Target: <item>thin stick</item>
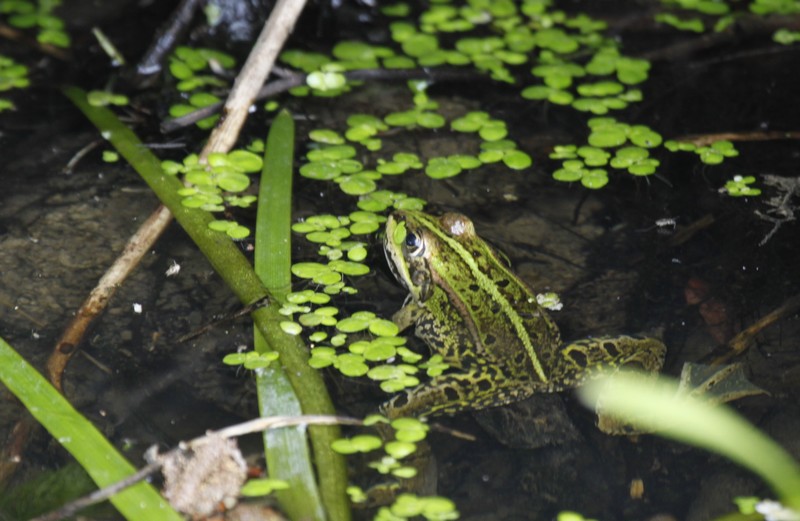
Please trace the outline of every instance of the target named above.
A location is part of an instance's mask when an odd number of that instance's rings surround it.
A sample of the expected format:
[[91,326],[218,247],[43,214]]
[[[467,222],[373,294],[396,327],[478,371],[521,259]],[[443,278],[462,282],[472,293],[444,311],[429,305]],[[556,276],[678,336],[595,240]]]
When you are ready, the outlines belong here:
[[[490,81],[488,75],[467,71],[455,70],[451,68],[427,69],[361,69],[348,71],[343,74],[348,81],[402,81],[414,79],[425,79],[436,82],[445,81]],[[259,101],[274,97],[295,87],[305,85],[307,74],[290,71],[281,73],[281,78],[270,82],[261,87],[253,101]],[[161,126],[161,131],[166,134],[193,124],[218,112],[223,106],[223,102],[219,102],[200,108],[183,116],[164,121]]]
[[139,263],[171,221],[173,215],[163,206],[159,206],[128,241],[123,251],[103,276],[84,302],[74,318],[64,331],[49,358],[46,365],[48,377],[55,388],[62,392],[62,377],[65,366],[75,353],[89,326],[95,318],[103,312],[116,290]]
[[241,71],[226,101],[220,123],[214,128],[201,157],[205,157],[211,151],[226,151],[232,148],[246,119],[249,109],[259,90],[265,82],[283,45],[291,32],[298,17],[305,4],[305,0],[279,0],[275,5],[269,18]]
[[179,444],[176,448],[159,455],[157,460],[150,463],[135,473],[117,482],[64,505],[57,509],[32,519],[29,521],[56,521],[72,516],[82,509],[106,500],[125,489],[143,480],[160,469],[165,460],[178,454],[220,438],[225,439],[270,429],[304,425],[363,425],[363,421],[352,418],[322,415],[308,415],[306,416],[279,416],[267,418],[260,418],[231,426]]
[[800,295],[795,295],[787,300],[778,308],[772,311],[738,334],[728,342],[729,351],[713,360],[711,365],[718,365],[726,362],[732,358],[741,354],[751,346],[755,340],[756,336],[764,329],[772,325],[778,321],[788,316],[795,314],[800,308]]

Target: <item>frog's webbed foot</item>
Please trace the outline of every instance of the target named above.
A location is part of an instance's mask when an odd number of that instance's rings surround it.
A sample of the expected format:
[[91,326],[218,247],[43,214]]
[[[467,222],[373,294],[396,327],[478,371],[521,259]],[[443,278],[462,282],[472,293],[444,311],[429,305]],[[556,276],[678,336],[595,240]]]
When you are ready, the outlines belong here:
[[711,366],[686,362],[683,366],[680,379],[679,394],[688,394],[692,396],[699,396],[715,404],[720,404],[749,396],[768,393],[746,379],[742,364],[736,364],[716,366]]
[[[762,389],[756,386],[747,380],[741,364],[736,364],[720,366],[710,366],[686,362],[683,367],[679,385],[676,395],[687,395],[701,398],[714,404],[721,404],[745,397],[767,393]],[[631,425],[605,413],[602,406],[602,397],[599,398],[596,410],[598,417],[598,428],[608,434],[624,435],[643,434],[649,432],[633,428]]]

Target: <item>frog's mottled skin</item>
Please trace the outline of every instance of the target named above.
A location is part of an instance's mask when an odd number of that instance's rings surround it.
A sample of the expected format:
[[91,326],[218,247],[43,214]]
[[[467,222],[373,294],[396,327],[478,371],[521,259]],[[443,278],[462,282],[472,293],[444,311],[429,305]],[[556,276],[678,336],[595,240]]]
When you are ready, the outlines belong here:
[[411,415],[421,417],[495,406],[521,400],[539,392],[552,392],[576,386],[599,371],[625,364],[650,372],[660,370],[666,347],[657,339],[629,336],[587,339],[563,345],[557,326],[536,300],[535,293],[509,269],[498,253],[476,235],[472,222],[461,214],[449,213],[436,217],[420,212],[401,211],[390,215],[386,227],[385,250],[395,276],[410,292],[409,299],[393,318],[401,329],[416,325],[415,333],[451,366],[447,372],[388,401],[382,408],[391,417]]

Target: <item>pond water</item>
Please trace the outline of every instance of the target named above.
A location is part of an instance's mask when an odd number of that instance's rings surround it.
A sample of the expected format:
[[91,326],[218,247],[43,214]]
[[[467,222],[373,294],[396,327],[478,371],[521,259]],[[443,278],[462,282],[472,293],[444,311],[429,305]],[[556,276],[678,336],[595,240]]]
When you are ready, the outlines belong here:
[[[609,184],[598,191],[551,178],[561,162],[547,158],[553,146],[584,141],[588,116],[570,107],[523,99],[516,87],[481,80],[438,82],[427,91],[448,121],[478,109],[507,122],[510,138],[533,157],[533,165],[517,172],[495,162],[445,180],[434,180],[420,171],[382,178],[378,187],[426,199],[428,212],[459,211],[471,217],[479,234],[507,255],[515,271],[538,292],[557,291],[565,308],[552,314],[566,339],[627,333],[658,334],[669,348],[664,372],[677,376],[684,361],[709,361],[723,353],[730,338],[800,292],[797,223],[787,219],[772,235],[774,223],[759,217],[771,211],[770,198],[780,198],[785,218],[798,202],[797,166],[800,154],[796,139],[778,139],[768,132],[794,132],[800,117],[797,46],[778,46],[763,32],[684,50],[679,46],[702,38],[655,28],[639,14],[612,5],[591,15],[609,20],[609,35],[623,40],[626,55],[655,55],[649,79],[642,86],[644,100],[609,116],[655,129],[666,138],[711,134],[764,134],[735,142],[740,155],[713,167],[700,162],[693,153],[653,152],[662,161],[655,176],[635,176],[612,170]],[[431,420],[476,436],[476,441],[463,441],[438,431],[429,437],[438,467],[438,493],[455,501],[463,520],[552,519],[559,511],[572,510],[597,519],[706,520],[733,510],[731,497],[772,494],[757,478],[721,458],[652,436],[610,437],[594,428],[595,417],[567,391],[496,409]],[[96,88],[107,76],[92,45],[78,39],[75,53],[97,70],[93,79],[74,71],[75,64],[40,63],[28,91],[13,94],[18,111],[0,113],[3,195],[0,210],[0,336],[40,368],[64,327],[130,236],[159,203],[128,165],[99,162],[100,145],[68,172],[64,167],[79,150],[100,137],[53,86],[68,80]],[[64,394],[135,460],[151,444],[165,446],[256,415],[254,387],[248,372],[220,364],[221,357],[251,344],[251,325],[245,320],[228,321],[187,344],[176,339],[240,308],[237,301],[175,223],[118,291],[67,369]],[[799,458],[800,357],[797,350],[799,317],[796,311],[758,334],[755,344],[738,358],[751,381],[769,393],[735,402],[736,409]],[[383,115],[414,106],[408,87],[396,82],[371,82],[340,98],[279,98],[297,119],[297,167],[305,163],[309,131],[319,127],[346,131],[351,113]],[[386,45],[386,28],[370,8],[351,4],[347,9],[318,12],[300,28],[294,45],[323,50],[333,40],[368,37]],[[369,276],[351,281],[359,293],[335,298],[343,313],[368,309],[389,318],[407,297],[388,271],[378,235],[369,235]],[[425,158],[477,153],[479,139],[442,128],[387,131],[381,158],[403,150]],[[165,107],[145,90],[128,113],[145,142],[176,145],[178,150],[155,150],[160,157],[176,159],[201,148],[202,133],[189,129],[166,137],[155,131]],[[298,220],[319,213],[350,214],[358,201],[333,183],[296,176],[294,211]],[[388,396],[366,378],[354,382],[333,371],[326,374],[334,401],[343,413],[359,416],[372,412]],[[66,463],[67,457],[43,434],[31,441],[23,475]],[[732,197],[718,190],[735,176],[753,175],[763,192],[759,197]],[[114,33],[133,39],[128,20],[106,12],[93,14]],[[259,110],[248,124],[246,141],[265,135],[269,117]],[[298,234],[294,245],[295,260],[317,260],[316,247]],[[5,434],[20,416],[19,408],[5,399],[0,417]],[[31,51],[0,41],[0,54],[14,54],[17,61],[33,64]],[[167,6],[140,8],[121,2],[127,14],[140,9],[150,24],[168,11]],[[86,26],[86,7],[76,1],[74,12],[76,31]],[[335,16],[336,28],[316,37],[327,16]],[[146,42],[126,41],[122,47],[139,53]],[[258,455],[258,439],[243,441],[247,452]],[[769,186],[767,176],[783,177],[783,186]],[[426,346],[411,337],[409,344],[424,353]],[[567,8],[574,12],[589,7],[572,1]],[[165,275],[175,263],[181,267],[177,276]],[[356,512],[356,518],[371,519],[372,512]],[[362,148],[358,159],[370,160]]]

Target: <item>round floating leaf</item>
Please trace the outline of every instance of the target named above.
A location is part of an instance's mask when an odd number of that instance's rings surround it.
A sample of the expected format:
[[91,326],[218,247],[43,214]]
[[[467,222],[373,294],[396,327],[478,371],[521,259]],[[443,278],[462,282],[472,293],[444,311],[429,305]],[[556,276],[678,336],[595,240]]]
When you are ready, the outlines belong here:
[[413,111],[398,112],[392,113],[387,115],[384,120],[388,125],[395,126],[407,127],[416,124],[417,120],[417,112],[412,110]]
[[336,178],[342,173],[341,168],[336,161],[320,161],[308,163],[300,167],[299,171],[302,176],[313,179],[322,180],[331,180]]
[[381,381],[391,380],[401,378],[406,375],[399,367],[392,365],[380,365],[370,369],[367,375],[370,379]]
[[593,130],[588,139],[589,144],[595,147],[602,148],[609,148],[623,145],[627,140],[627,133],[625,129],[614,126],[610,126]]
[[364,195],[376,190],[377,186],[375,182],[367,176],[359,174],[352,175],[341,177],[337,180],[342,191],[350,195]]
[[396,459],[402,459],[412,454],[416,451],[417,447],[415,443],[404,441],[395,441],[386,442],[385,448],[386,453]]
[[416,33],[406,38],[402,41],[402,46],[403,52],[410,56],[417,57],[422,57],[437,50],[439,46],[437,38],[435,36],[427,34]]
[[552,159],[572,159],[576,157],[576,153],[577,147],[574,145],[557,145],[553,147],[553,152],[548,155]]
[[343,74],[336,72],[328,72],[316,71],[309,74],[306,79],[307,86],[320,91],[333,91],[341,88],[346,85],[346,79]]
[[629,58],[625,57],[618,60],[616,64],[618,81],[628,85],[634,85],[642,82],[646,80],[648,76],[648,72],[651,66],[649,61],[642,59]]
[[311,350],[311,356],[308,363],[312,368],[320,369],[334,364],[337,358],[337,355],[335,349],[328,347],[316,347]]
[[583,146],[577,149],[577,153],[583,160],[587,166],[602,166],[607,164],[610,157],[610,153],[599,148],[588,146]]
[[[441,355],[433,355],[429,360],[422,364],[420,364],[420,367],[426,369],[426,374],[430,377],[434,377],[438,376],[442,373],[449,368],[449,364],[445,363]],[[406,361],[406,357],[403,357],[404,361]]]
[[399,329],[397,325],[393,322],[389,320],[383,319],[376,319],[369,324],[369,331],[374,334],[379,336],[383,336],[390,337],[395,336],[399,333]]
[[263,162],[260,156],[252,152],[245,150],[235,150],[227,154],[229,164],[243,172],[258,172],[262,170]]
[[356,377],[363,376],[369,371],[369,367],[364,362],[363,357],[350,353],[345,353],[337,357],[336,366],[345,376]]
[[464,169],[473,169],[478,167],[482,164],[479,158],[474,156],[460,155],[453,155],[448,158],[455,161]]
[[357,318],[351,316],[338,321],[336,325],[336,329],[341,332],[346,333],[353,333],[365,330],[369,327],[369,320],[365,320]]
[[562,168],[557,170],[553,173],[553,179],[564,182],[572,182],[580,180],[583,175],[584,170],[574,170]]
[[502,161],[510,168],[516,170],[521,170],[530,167],[532,163],[532,158],[526,153],[518,150],[514,150],[505,154]]
[[609,81],[600,81],[602,82],[591,83],[579,85],[577,89],[578,93],[583,96],[596,97],[616,95],[623,92],[624,88],[620,83]]
[[443,127],[446,123],[445,118],[439,114],[430,112],[424,112],[419,114],[416,119],[416,123],[420,126],[424,128],[439,128]]
[[335,145],[345,144],[344,138],[336,131],[329,129],[316,129],[309,132],[309,138],[313,141],[326,144]]
[[658,160],[652,158],[648,158],[643,160],[636,164],[629,166],[628,169],[629,173],[639,176],[651,175],[655,172],[660,163]]
[[169,70],[171,74],[177,79],[184,80],[192,77],[194,74],[193,70],[184,62],[180,60],[174,58],[170,60]]
[[462,170],[462,168],[458,162],[448,158],[441,157],[431,158],[426,167],[425,171],[428,176],[435,179],[442,179],[452,177],[459,174]]
[[630,128],[629,137],[630,140],[633,144],[641,147],[650,148],[656,147],[662,143],[662,136],[645,125],[635,125]]
[[456,119],[451,122],[451,127],[454,131],[463,132],[477,132],[489,118],[488,114],[484,112],[470,112],[464,116]]
[[631,146],[618,149],[615,156],[610,163],[613,168],[625,168],[641,160],[646,158],[649,154],[647,150],[639,147],[629,147]]
[[608,176],[606,171],[602,169],[593,169],[585,173],[581,178],[581,184],[587,188],[592,189],[600,189],[608,183]]
[[[368,234],[372,233],[376,231],[380,228],[380,224],[376,222],[357,222],[351,225],[350,230],[354,235],[361,235]],[[355,258],[350,260],[356,260]]]
[[505,138],[508,133],[505,123],[500,121],[492,120],[494,121],[487,122],[480,128],[479,133],[481,138],[487,141],[497,141]]
[[369,267],[360,263],[341,260],[337,261],[333,261],[329,264],[330,268],[345,275],[356,276],[366,275],[369,271]]
[[256,497],[268,495],[277,490],[284,490],[289,488],[289,483],[285,481],[276,479],[250,479],[242,487],[240,491],[241,495],[248,497]]
[[423,440],[426,436],[429,429],[429,426],[414,418],[399,418],[392,421],[391,425],[395,430],[395,438],[400,441],[410,442],[414,443]]
[[394,357],[396,354],[396,347],[383,343],[370,343],[364,350],[363,355],[366,360],[374,362],[387,360]]
[[197,107],[199,108],[208,106],[216,103],[220,101],[218,97],[209,93],[201,92],[193,94],[189,97],[189,102],[193,107]]
[[351,158],[356,155],[356,151],[354,147],[350,145],[329,145],[308,152],[307,157],[310,161],[342,160]]
[[302,326],[296,322],[290,321],[281,321],[279,325],[282,331],[290,335],[299,335],[302,331]]
[[215,176],[218,186],[224,190],[231,192],[240,192],[248,188],[250,184],[250,180],[247,175],[237,172],[229,171]]

